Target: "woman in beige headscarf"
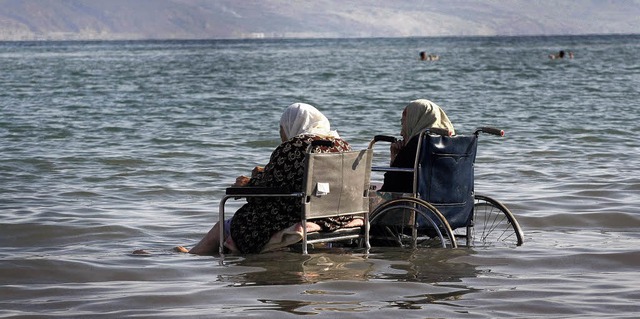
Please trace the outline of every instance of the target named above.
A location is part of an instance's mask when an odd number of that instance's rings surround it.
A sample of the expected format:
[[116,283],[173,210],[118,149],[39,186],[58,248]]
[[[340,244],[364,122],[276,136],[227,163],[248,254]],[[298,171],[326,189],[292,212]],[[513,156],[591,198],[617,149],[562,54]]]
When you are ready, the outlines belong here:
[[[423,99],[419,99],[410,102],[403,110],[401,122],[401,135],[403,139],[391,145],[391,167],[413,168],[415,160],[418,139],[419,133],[428,128],[440,128],[448,130],[454,136],[455,132],[453,125],[444,111],[436,104],[429,100]],[[399,192],[404,192],[408,193],[412,192],[412,184],[413,177],[412,173],[392,172],[385,173],[384,184],[380,191]]]
[[[330,130],[330,124],[326,117],[313,106],[303,103],[295,103],[286,108],[280,119],[280,134],[282,142],[272,153],[268,164],[261,170],[255,170],[251,178],[241,176],[236,181],[235,186],[257,186],[283,189],[286,192],[296,192],[302,189],[304,170],[304,159],[307,148],[315,140],[331,140],[335,145],[331,147],[318,146],[315,151],[320,153],[349,151],[351,148],[348,143],[340,138],[336,131]],[[302,209],[302,203],[298,198],[288,197],[267,197],[263,198],[248,198],[247,203],[237,210],[231,219],[226,221],[224,229],[230,232],[226,236],[225,246],[243,253],[259,253],[269,241],[271,236],[300,222],[300,213]],[[217,223],[202,240],[188,252],[196,254],[215,254],[219,249],[219,227]],[[350,223],[354,218],[350,216],[342,216],[337,218],[325,218],[313,221],[323,230],[328,231],[342,227]]]

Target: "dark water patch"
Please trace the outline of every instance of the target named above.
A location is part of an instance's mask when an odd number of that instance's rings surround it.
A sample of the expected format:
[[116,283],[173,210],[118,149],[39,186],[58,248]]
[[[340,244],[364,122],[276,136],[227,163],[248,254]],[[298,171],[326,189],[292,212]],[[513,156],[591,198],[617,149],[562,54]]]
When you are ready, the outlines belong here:
[[58,194],[61,196],[65,197],[78,198],[76,199],[83,198],[88,198],[100,196],[98,193],[86,191],[74,191],[70,192],[65,192]]
[[577,210],[575,213],[559,213],[559,211],[550,210],[546,214],[533,217],[522,216],[523,223],[529,227],[535,229],[596,229],[601,231],[610,230],[632,230],[640,227],[640,218],[635,213],[625,212],[615,208],[601,213],[595,212],[589,212],[585,213]]
[[138,129],[136,128],[131,127],[111,126],[107,126],[102,128],[103,131],[111,133],[133,133],[138,131]]
[[[532,254],[528,256],[524,256],[518,255],[508,259],[509,264],[516,267],[535,267],[539,272],[540,276],[550,273],[554,273],[557,269],[566,267],[567,264],[572,265],[572,273],[568,274],[567,278],[575,277],[575,279],[579,279],[583,273],[598,272],[604,271],[606,272],[617,273],[631,270],[637,266],[637,259],[640,253],[635,251],[619,251],[619,248],[613,246],[611,252],[598,252],[586,250],[581,253],[566,253],[546,254],[539,256]],[[566,237],[572,240],[559,243],[558,249],[566,249],[575,245],[575,240],[579,240],[580,237],[573,234],[567,234]],[[490,262],[496,264],[500,264],[508,261],[499,259]],[[612,239],[608,238],[603,235],[603,244],[605,245]],[[617,285],[617,289],[623,287],[623,285]],[[611,286],[616,286],[612,282]]]
[[205,156],[201,154],[196,154],[188,152],[164,152],[159,154],[158,155],[159,158],[201,158]]
[[188,139],[183,139],[176,136],[171,136],[173,137],[152,137],[149,142],[153,145],[166,146],[183,146],[200,145],[201,141]]
[[[67,215],[67,220],[59,219],[55,223],[52,218],[50,223],[31,223],[9,224],[2,225],[6,232],[2,235],[2,242],[11,247],[17,248],[24,247],[39,247],[34,252],[42,254],[49,254],[59,246],[64,247],[72,245],[77,245],[80,247],[91,244],[98,245],[102,240],[117,241],[122,240],[134,235],[141,235],[142,233],[135,228],[128,227],[120,225],[103,225],[91,226],[84,223],[80,222],[78,226],[73,226],[68,223],[76,220],[71,216]],[[93,220],[92,216],[88,216],[87,221]],[[92,249],[98,249],[97,246]]]
[[9,160],[5,162],[11,170],[14,170],[33,174],[44,173],[55,171],[57,166],[55,162],[51,159],[44,158],[26,157],[27,158],[13,159]]
[[108,166],[121,167],[135,167],[146,166],[152,164],[152,163],[146,160],[133,158],[123,157],[112,157],[110,158],[100,158],[96,160],[101,163]]
[[[158,185],[148,185],[147,187],[138,189],[133,195],[148,198],[165,198],[163,197],[172,198],[211,198],[212,195],[216,195],[219,193],[212,193],[209,189],[205,190],[190,189],[180,189]],[[224,188],[230,186],[230,185],[217,186]],[[215,186],[209,186],[212,188]]]
[[278,141],[269,139],[270,140],[262,140],[246,141],[248,142],[241,144],[244,146],[252,148],[271,148],[276,149],[274,148],[278,145]]
[[113,176],[88,176],[82,177],[82,180],[88,183],[93,184],[108,183],[122,181],[126,181],[126,176],[128,175],[123,175],[115,176],[111,175]]

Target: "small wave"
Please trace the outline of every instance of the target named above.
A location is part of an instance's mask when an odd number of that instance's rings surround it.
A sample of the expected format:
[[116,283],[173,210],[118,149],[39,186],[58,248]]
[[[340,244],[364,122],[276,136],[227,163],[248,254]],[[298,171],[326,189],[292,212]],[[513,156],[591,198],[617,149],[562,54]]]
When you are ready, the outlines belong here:
[[74,191],[72,192],[66,192],[58,194],[61,196],[68,197],[80,198],[93,197],[101,196],[98,193],[86,191]]
[[259,148],[264,148],[266,147],[271,148],[275,148],[278,144],[278,142],[274,140],[256,140],[252,141],[248,141],[242,144],[244,146]]
[[136,132],[137,130],[136,128],[124,127],[107,126],[102,128],[105,132],[113,133],[128,132]]
[[150,164],[150,162],[145,160],[132,158],[102,158],[98,159],[98,161],[104,164],[112,166],[120,166],[133,167],[142,166]]
[[197,154],[189,152],[166,152],[162,153],[159,153],[158,156],[160,158],[200,158],[205,156],[201,154]]
[[530,216],[517,216],[519,222],[527,228],[532,229],[542,229],[546,230],[553,229],[589,229],[610,230],[615,230],[636,229],[640,227],[640,215],[632,213],[614,212],[580,213],[557,213],[553,211],[549,211],[546,215],[538,215],[534,217]]

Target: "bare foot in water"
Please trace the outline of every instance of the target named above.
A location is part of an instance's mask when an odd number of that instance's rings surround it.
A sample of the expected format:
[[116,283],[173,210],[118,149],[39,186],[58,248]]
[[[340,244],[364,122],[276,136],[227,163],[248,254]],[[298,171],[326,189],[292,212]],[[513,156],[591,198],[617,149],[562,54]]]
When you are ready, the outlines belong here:
[[188,253],[189,251],[188,249],[182,246],[177,246],[172,249],[175,252],[184,253]]

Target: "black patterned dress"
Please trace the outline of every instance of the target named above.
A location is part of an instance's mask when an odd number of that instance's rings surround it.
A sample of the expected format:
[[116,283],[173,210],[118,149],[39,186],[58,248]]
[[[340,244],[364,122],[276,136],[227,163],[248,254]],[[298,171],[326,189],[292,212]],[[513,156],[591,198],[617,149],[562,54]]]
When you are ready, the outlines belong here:
[[[264,197],[262,198],[248,198],[247,203],[237,210],[231,220],[230,233],[238,249],[243,253],[258,253],[270,239],[272,235],[299,222],[302,204],[299,198],[291,197]],[[297,192],[302,190],[304,170],[304,159],[307,148],[313,140],[326,139],[311,135],[300,135],[281,144],[273,151],[269,162],[265,167],[263,172],[250,179],[249,186],[276,187],[289,192]],[[313,220],[326,231],[335,230],[347,224],[353,219],[349,216],[334,218],[328,218]],[[352,149],[347,142],[341,139],[327,138],[335,143],[332,148],[324,147],[317,147],[315,151],[320,153],[348,151]]]

